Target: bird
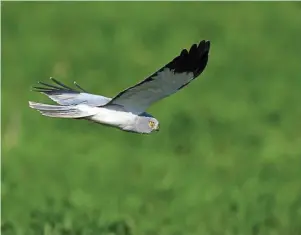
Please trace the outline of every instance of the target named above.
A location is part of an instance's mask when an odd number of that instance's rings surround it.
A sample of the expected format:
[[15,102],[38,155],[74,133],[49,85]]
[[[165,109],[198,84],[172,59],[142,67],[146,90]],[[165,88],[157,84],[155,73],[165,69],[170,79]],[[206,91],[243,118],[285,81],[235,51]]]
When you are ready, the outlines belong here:
[[112,98],[93,94],[88,92],[75,82],[74,83],[76,88],[72,88],[66,85],[52,77],[50,77],[52,84],[42,82],[38,82],[39,86],[33,86],[32,90],[46,95],[59,105],[53,105],[29,101],[29,107],[38,111],[44,116],[56,118],[79,119],[85,119],[100,124],[118,128],[123,131],[145,134],[149,134],[160,130],[160,125],[158,120],[146,111],[152,104],[177,92],[186,86],[203,72],[207,65],[209,56],[210,44],[210,40],[202,40],[197,44],[193,44],[189,50],[183,48],[180,54],[164,66],[137,84],[122,91]]

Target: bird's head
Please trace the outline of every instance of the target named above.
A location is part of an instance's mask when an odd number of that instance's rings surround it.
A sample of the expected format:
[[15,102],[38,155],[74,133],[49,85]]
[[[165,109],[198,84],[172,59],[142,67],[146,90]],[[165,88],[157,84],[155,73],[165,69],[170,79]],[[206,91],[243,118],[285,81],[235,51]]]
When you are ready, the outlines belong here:
[[137,132],[142,133],[150,133],[154,131],[159,131],[159,121],[153,117],[145,116],[138,116],[135,127]]

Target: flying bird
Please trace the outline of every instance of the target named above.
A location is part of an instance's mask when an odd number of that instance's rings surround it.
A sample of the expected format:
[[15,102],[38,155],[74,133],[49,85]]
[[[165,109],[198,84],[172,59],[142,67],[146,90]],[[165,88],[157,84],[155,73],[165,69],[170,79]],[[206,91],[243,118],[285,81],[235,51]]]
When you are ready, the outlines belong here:
[[50,78],[53,84],[49,84],[42,82],[38,82],[41,86],[34,86],[33,90],[46,95],[59,105],[52,105],[33,102],[29,101],[29,106],[34,109],[38,110],[44,116],[59,118],[80,119],[89,120],[101,124],[116,127],[124,131],[147,134],[154,132],[159,130],[159,121],[154,117],[146,112],[147,108],[154,103],[175,93],[186,86],[203,72],[207,64],[210,47],[210,41],[203,40],[198,44],[193,44],[189,50],[183,49],[179,55],[163,67],[139,83],[122,91],[113,98],[106,97],[89,93],[82,88],[75,82],[76,89],[71,88],[53,78]]

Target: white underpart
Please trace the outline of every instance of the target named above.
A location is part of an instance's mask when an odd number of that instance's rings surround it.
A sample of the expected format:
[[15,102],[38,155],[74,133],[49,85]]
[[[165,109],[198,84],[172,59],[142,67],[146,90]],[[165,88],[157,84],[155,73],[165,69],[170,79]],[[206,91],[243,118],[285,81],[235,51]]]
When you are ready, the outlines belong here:
[[84,112],[91,113],[95,114],[94,115],[86,117],[86,119],[91,120],[98,123],[114,126],[118,127],[124,129],[122,128],[134,127],[136,118],[138,116],[129,112],[126,112],[115,110],[99,107],[92,107],[87,105],[81,104],[83,105],[77,105],[78,109],[79,109]]

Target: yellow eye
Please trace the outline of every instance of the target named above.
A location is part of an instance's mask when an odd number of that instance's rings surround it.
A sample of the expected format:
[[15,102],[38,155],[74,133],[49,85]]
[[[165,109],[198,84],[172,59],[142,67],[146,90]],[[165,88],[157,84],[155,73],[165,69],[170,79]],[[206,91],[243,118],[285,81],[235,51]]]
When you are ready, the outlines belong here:
[[156,124],[152,121],[149,121],[149,124],[150,128],[154,129],[155,125]]

